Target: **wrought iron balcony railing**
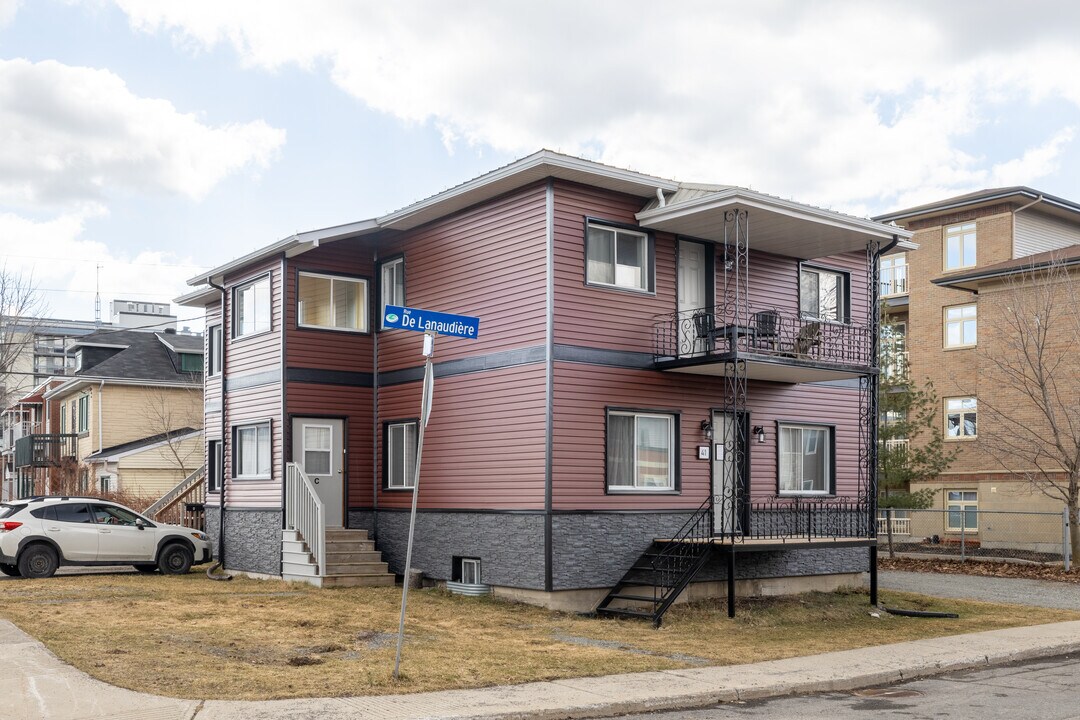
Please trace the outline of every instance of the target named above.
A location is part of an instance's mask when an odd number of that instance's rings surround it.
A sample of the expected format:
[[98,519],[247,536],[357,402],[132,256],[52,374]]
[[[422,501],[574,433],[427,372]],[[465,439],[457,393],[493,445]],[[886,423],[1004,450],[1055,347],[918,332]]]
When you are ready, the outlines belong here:
[[[735,542],[750,540],[800,540],[855,539],[872,537],[876,529],[868,502],[854,498],[797,498],[778,497],[751,501],[745,509],[739,504],[717,498],[715,513],[733,513],[733,519],[727,523],[717,523],[721,526],[737,528],[735,532],[721,532],[717,534],[728,536]],[[739,518],[745,511],[745,521]],[[741,526],[746,523],[745,531]]]
[[657,316],[654,322],[654,358],[657,362],[699,358],[726,358],[736,353],[746,353],[820,363],[872,368],[872,334],[868,326],[802,317],[770,308],[750,307],[743,315],[721,305]]

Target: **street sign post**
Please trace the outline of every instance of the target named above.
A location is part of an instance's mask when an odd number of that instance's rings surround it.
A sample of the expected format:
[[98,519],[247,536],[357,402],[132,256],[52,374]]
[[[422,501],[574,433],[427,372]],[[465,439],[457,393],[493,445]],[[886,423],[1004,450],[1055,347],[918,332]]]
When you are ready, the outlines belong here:
[[423,351],[425,364],[421,406],[421,420],[419,424],[413,481],[413,491],[397,645],[393,677],[398,680],[404,633],[404,626],[410,577],[421,463],[425,430],[429,420],[433,395],[434,376],[433,369],[434,341],[439,334],[474,339],[479,335],[479,318],[398,306],[388,305],[384,312],[383,327],[424,332]]

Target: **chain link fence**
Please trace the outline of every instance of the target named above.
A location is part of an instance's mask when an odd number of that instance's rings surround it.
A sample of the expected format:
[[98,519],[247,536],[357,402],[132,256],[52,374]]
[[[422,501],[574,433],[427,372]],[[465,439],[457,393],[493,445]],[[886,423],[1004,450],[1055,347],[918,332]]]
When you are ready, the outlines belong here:
[[1064,509],[1060,512],[989,511],[968,507],[961,508],[913,510],[879,509],[877,530],[880,549],[888,552],[888,556],[927,557],[945,557],[964,561],[983,558],[989,559],[1063,565],[1067,571],[1071,565],[1068,516]]

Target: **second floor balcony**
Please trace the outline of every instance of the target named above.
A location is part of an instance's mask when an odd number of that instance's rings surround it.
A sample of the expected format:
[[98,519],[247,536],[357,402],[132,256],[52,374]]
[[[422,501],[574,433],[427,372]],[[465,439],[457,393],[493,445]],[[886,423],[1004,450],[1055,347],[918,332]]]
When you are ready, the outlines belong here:
[[880,296],[883,298],[908,294],[908,276],[907,271],[909,267],[905,264],[898,264],[890,266],[883,266],[880,270]]
[[794,383],[857,377],[873,372],[873,339],[870,329],[864,325],[834,322],[804,317],[770,308],[751,307],[742,314],[726,306],[712,306],[658,316],[654,323],[654,357],[657,369],[722,376],[733,361],[745,361],[747,378]]
[[78,434],[30,434],[15,440],[15,453],[14,464],[15,468],[30,467],[42,467],[59,466],[64,460],[76,458]]

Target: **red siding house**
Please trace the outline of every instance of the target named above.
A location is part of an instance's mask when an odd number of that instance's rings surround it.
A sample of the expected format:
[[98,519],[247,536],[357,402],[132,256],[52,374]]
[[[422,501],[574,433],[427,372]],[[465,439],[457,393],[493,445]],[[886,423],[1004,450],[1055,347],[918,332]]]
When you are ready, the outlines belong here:
[[[904,230],[735,187],[681,183],[542,151],[386,216],[294,235],[191,280],[194,290],[179,301],[207,308],[206,428],[212,491],[207,500],[207,531],[220,534],[227,569],[331,584],[345,577],[404,571],[424,359],[420,334],[382,327],[383,307],[392,304],[480,317],[479,339],[439,338],[436,344],[434,404],[425,435],[413,566],[436,580],[479,582],[504,595],[556,607],[610,611],[634,606],[655,617],[682,591],[768,592],[779,587],[825,588],[861,583],[874,552],[877,257],[911,237]],[[348,535],[368,543],[363,561],[342,556],[336,542]]]

